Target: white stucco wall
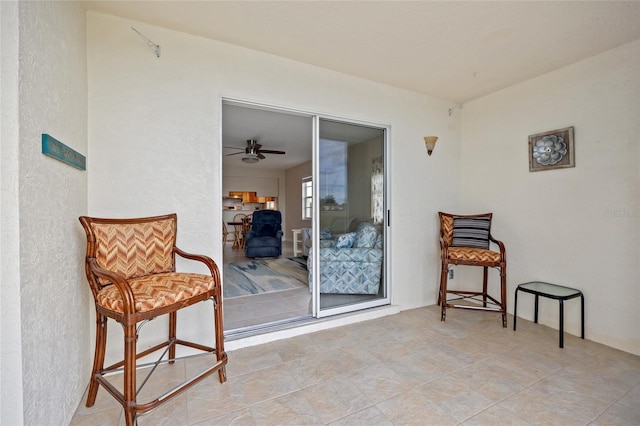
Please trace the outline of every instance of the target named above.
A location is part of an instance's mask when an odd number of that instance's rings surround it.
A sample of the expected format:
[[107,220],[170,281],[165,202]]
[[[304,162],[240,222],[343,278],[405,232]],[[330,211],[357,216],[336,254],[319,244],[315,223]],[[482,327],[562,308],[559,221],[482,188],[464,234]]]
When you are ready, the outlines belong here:
[[[404,309],[436,303],[439,255],[436,216],[437,209],[458,205],[459,116],[448,116],[451,103],[262,53],[161,28],[91,12],[88,18],[89,120],[89,214],[101,216],[139,216],[176,211],[179,218],[178,244],[188,250],[205,253],[221,263],[221,164],[220,119],[221,97],[240,99],[311,112],[324,113],[391,126],[392,257],[393,303]],[[211,308],[203,305],[202,310],[187,314],[187,320],[177,322],[185,333],[207,335]],[[422,137],[432,134],[441,136],[433,157],[427,157]],[[133,26],[163,48],[158,59],[142,39],[132,30]],[[164,333],[160,324],[148,324],[144,330],[151,334]],[[121,354],[114,341],[109,357]]]
[[22,354],[22,383],[13,383],[17,392],[22,392],[23,420],[27,425],[65,424],[69,422],[88,382],[91,365],[89,334],[89,292],[85,281],[83,261],[85,246],[84,234],[77,217],[87,212],[87,173],[41,154],[41,134],[47,133],[79,152],[86,153],[87,135],[86,19],[82,5],[76,2],[19,2],[19,69],[18,146],[19,228],[15,235],[19,235],[19,275],[10,278],[19,280],[20,298],[11,302],[20,303],[21,348]]
[[[461,198],[466,212],[494,211],[494,234],[506,243],[508,261],[509,311],[513,313],[513,294],[518,283],[534,280],[541,280],[579,288],[584,292],[586,301],[586,338],[640,355],[640,311],[637,306],[640,295],[640,244],[640,154],[638,140],[640,133],[640,45],[638,41],[466,104],[463,109],[462,184]],[[575,168],[529,173],[528,168],[528,135],[569,126],[575,126]],[[580,302],[570,301],[565,304],[565,324],[570,333],[579,335]],[[557,301],[542,301],[539,321],[552,327],[558,328]],[[518,314],[529,319],[533,319],[533,296],[519,299]]]
[[0,332],[0,418],[3,424],[23,424],[22,381],[22,357],[20,315],[20,281],[18,183],[18,146],[19,48],[18,2],[0,2],[0,142]]

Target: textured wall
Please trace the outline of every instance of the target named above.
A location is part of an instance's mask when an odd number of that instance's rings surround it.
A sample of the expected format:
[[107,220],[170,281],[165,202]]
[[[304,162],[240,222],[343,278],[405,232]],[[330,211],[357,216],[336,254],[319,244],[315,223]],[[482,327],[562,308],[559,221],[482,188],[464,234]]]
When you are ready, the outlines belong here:
[[18,139],[19,47],[18,2],[0,2],[0,83],[1,87],[0,92],[0,141],[0,162],[0,299],[0,418],[4,424],[23,424],[22,381],[22,354],[20,324],[20,271],[19,254],[18,151],[19,144]]
[[[640,153],[638,141],[640,130],[640,42],[635,42],[464,105],[463,116],[462,199],[468,212],[494,211],[495,233],[507,246],[510,311],[513,310],[513,294],[518,283],[533,280],[544,280],[583,289],[586,301],[586,338],[640,355],[640,315],[636,304],[640,297],[640,247],[638,243],[640,232]],[[528,171],[528,135],[569,126],[575,126],[575,168],[533,172]],[[580,303],[571,301],[566,303],[565,321],[569,332],[580,335]],[[558,328],[557,301],[541,302],[540,321],[552,327]],[[518,314],[533,319],[533,298],[524,296],[519,303]]]
[[[91,157],[89,185],[89,212],[94,215],[125,216],[177,211],[179,219],[179,243],[189,250],[203,252],[221,261],[221,173],[220,112],[222,96],[308,111],[316,111],[364,121],[391,125],[391,173],[397,173],[392,180],[392,253],[399,249],[392,266],[393,302],[403,309],[436,303],[438,256],[436,212],[442,205],[457,205],[458,181],[459,136],[456,126],[457,117],[447,115],[451,103],[266,54],[161,28],[90,12],[88,16],[89,118],[89,146]],[[206,334],[210,311],[205,309],[180,322],[187,333]],[[441,137],[435,156],[427,157],[422,137],[434,133]],[[162,56],[157,58],[131,26],[162,47]],[[111,356],[121,353],[115,342],[109,349]],[[438,182],[416,188],[415,181]],[[149,324],[146,329],[161,330],[158,324]],[[203,325],[201,331],[193,324]]]
[[24,424],[67,424],[76,409],[88,380],[91,366],[88,322],[90,301],[83,268],[84,243],[82,230],[77,218],[87,211],[87,172],[78,170],[41,154],[41,133],[47,133],[79,152],[87,153],[86,16],[79,2],[19,2],[20,37],[19,175],[20,266]]

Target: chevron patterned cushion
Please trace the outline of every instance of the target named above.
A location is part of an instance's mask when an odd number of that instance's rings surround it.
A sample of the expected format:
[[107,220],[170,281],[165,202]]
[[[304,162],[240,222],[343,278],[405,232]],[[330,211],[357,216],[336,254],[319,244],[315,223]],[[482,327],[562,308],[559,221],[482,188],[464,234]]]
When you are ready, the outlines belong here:
[[[135,224],[103,224],[93,223],[92,227],[96,236],[96,259],[99,266],[103,268],[120,274],[128,278],[132,278],[157,273],[174,271],[173,254],[173,247],[175,243],[175,220],[161,220],[159,221]],[[102,284],[107,283],[101,279]]]
[[486,217],[480,218],[458,217],[454,217],[453,222],[453,236],[451,246],[454,247],[470,247],[484,249],[489,249],[489,238],[490,218]]
[[474,248],[458,247],[450,247],[448,251],[449,258],[452,260],[460,260],[480,262],[500,262],[501,257],[500,253],[491,250]]
[[[144,312],[174,304],[210,290],[215,286],[212,276],[190,273],[179,273],[171,272],[130,279],[129,283],[134,295],[136,312]],[[103,288],[97,295],[97,303],[106,308],[118,312],[123,312],[123,304],[120,294],[114,284]]]

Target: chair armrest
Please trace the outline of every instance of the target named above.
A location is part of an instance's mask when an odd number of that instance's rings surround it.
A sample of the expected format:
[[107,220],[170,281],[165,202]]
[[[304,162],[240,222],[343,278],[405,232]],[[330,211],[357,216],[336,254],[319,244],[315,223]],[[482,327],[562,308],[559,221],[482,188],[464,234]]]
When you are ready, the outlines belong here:
[[440,241],[441,255],[442,260],[448,259],[448,250],[449,246],[448,245],[444,239],[443,236],[440,236],[439,241]]
[[502,260],[504,261],[506,256],[506,252],[505,247],[502,241],[495,239],[490,233],[489,237],[490,241],[498,245]]
[[108,281],[117,288],[122,298],[123,304],[123,314],[131,314],[135,313],[135,300],[132,289],[124,276],[115,272],[102,268],[97,264],[97,260],[94,258],[88,259],[88,266],[91,272],[98,277]]
[[195,254],[186,252],[182,250],[177,247],[174,247],[175,253],[183,258],[201,262],[205,264],[208,268],[212,276],[216,282],[216,286],[219,287],[220,281],[219,269],[214,261],[210,257],[203,255]]

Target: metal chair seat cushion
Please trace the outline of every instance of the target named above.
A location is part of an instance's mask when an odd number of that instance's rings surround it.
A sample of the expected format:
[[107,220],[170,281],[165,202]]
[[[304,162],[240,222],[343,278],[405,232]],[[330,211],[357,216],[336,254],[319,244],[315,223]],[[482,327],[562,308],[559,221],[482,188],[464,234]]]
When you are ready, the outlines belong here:
[[[136,312],[145,312],[172,305],[172,304],[182,302],[211,290],[216,286],[212,276],[192,273],[169,272],[134,278],[127,281],[134,295]],[[97,303],[104,308],[117,312],[123,313],[123,301],[120,293],[115,285],[108,285],[100,290],[96,296]]]
[[472,262],[493,263],[497,264],[501,262],[501,253],[486,249],[462,247],[449,247],[447,251],[449,259],[453,261],[465,261]]

